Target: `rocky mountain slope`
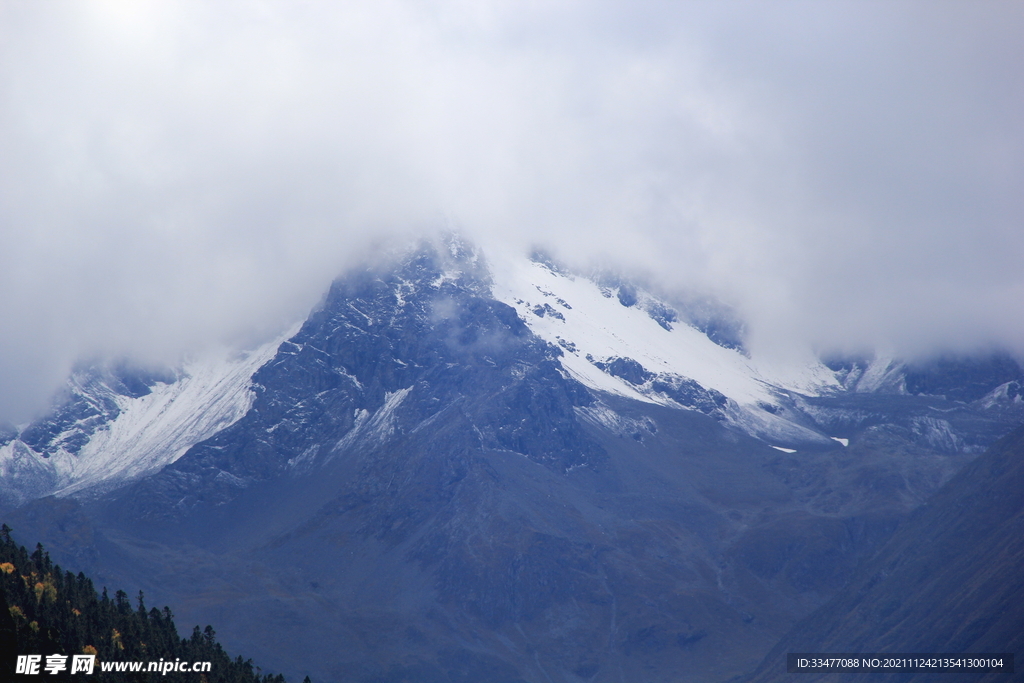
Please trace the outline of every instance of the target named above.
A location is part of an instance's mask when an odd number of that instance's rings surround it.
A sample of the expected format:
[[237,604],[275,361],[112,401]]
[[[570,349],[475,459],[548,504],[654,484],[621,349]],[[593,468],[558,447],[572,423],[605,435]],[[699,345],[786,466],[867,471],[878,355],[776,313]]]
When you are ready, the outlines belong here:
[[[751,683],[787,680],[785,652],[912,653],[1019,653],[1024,645],[1024,612],[1019,603],[1024,590],[1024,533],[1024,430],[1018,429],[994,445],[991,450],[963,469],[932,498],[914,512],[886,544],[856,574],[854,579],[829,603],[793,628],[765,659],[758,671],[748,679]],[[877,680],[928,681],[939,675],[958,680],[997,681],[1024,680],[1018,662],[1015,674],[925,673],[889,675],[872,674]],[[862,681],[864,674],[799,674],[808,681]]]

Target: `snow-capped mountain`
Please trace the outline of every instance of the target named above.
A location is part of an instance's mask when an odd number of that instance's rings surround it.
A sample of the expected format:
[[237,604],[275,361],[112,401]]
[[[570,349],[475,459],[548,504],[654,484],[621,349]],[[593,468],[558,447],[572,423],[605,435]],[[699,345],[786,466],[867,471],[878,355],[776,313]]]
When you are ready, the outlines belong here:
[[301,680],[485,680],[534,683],[629,680],[625,672],[642,671],[649,680],[724,680],[754,666],[789,626],[834,595],[857,567],[908,515],[987,445],[1024,419],[1020,366],[1002,357],[916,364],[895,359],[848,359],[777,364],[744,348],[735,321],[717,319],[713,305],[696,315],[622,279],[568,272],[544,258],[488,258],[455,238],[400,253],[389,265],[343,275],[299,328],[248,354],[196,362],[174,372],[148,373],[116,365],[82,368],[53,413],[4,437],[2,484],[10,501],[34,500],[9,514],[10,524],[114,585],[138,588],[189,622],[215,622],[225,643]]

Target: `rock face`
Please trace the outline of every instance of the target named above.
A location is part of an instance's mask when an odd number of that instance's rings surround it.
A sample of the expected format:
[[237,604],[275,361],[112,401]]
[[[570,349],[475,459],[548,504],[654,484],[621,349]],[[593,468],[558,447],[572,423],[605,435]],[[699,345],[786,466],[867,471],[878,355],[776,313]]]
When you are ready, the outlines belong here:
[[[59,561],[174,608],[180,624],[215,623],[225,645],[294,680],[390,682],[417,681],[721,681],[752,669],[788,628],[839,593],[905,518],[1024,414],[1019,394],[1004,366],[980,379],[970,401],[906,392],[915,381],[902,364],[885,362],[814,367],[806,386],[827,386],[815,396],[765,382],[742,349],[711,338],[638,287],[575,281],[551,264],[543,264],[544,282],[498,285],[476,251],[453,240],[413,251],[387,266],[340,278],[297,332],[210,383],[226,417],[215,430],[195,430],[180,454],[100,495],[37,499],[5,516],[21,540],[44,542]],[[678,371],[691,358],[638,346],[655,335],[659,344],[681,339],[704,358],[728,361],[721,390]],[[24,442],[56,443],[42,427],[14,434],[3,448],[26,448],[30,464],[42,458]],[[628,331],[608,326],[619,319],[639,327],[627,352],[611,345]],[[99,425],[81,454],[120,423],[116,415]],[[143,382],[155,397],[183,380]],[[135,409],[132,398],[117,395],[118,416]],[[189,410],[201,416],[207,403],[197,399]]]

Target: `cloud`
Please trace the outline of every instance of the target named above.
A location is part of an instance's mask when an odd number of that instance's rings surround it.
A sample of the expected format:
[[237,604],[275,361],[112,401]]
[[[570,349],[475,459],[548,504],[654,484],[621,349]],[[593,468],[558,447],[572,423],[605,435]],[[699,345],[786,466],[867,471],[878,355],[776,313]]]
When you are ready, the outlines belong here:
[[667,287],[705,288],[731,300],[749,317],[758,344],[865,347],[882,344],[911,352],[997,343],[1024,351],[1022,207],[1024,12],[1018,3],[625,3],[381,2],[377,3],[191,2],[31,4],[1,1],[0,10],[0,414],[22,420],[43,402],[78,356],[118,352],[163,360],[211,342],[257,338],[304,314],[331,280],[382,236],[452,225],[494,248],[517,249],[539,242],[577,262],[600,258],[649,272]]

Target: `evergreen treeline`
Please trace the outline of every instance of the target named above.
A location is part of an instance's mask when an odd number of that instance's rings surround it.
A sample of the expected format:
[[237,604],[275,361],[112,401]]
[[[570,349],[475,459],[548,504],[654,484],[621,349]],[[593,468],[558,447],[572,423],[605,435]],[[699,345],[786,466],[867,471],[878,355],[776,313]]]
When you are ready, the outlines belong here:
[[[170,608],[146,610],[141,590],[134,605],[120,589],[111,599],[106,589],[98,596],[90,579],[80,572],[77,576],[54,565],[40,544],[32,554],[12,541],[9,528],[5,523],[0,530],[0,681],[75,681],[101,683],[157,682],[184,683],[284,683],[283,676],[262,675],[254,670],[251,660],[231,659],[216,640],[211,625],[201,632],[197,625],[189,638],[179,638]],[[99,662],[160,661],[210,661],[212,665],[209,673],[102,672]],[[47,655],[68,655],[67,670],[53,675],[41,670],[39,676],[15,676],[16,655],[42,655],[45,666]],[[93,675],[71,674],[71,654],[96,654],[96,663]]]

